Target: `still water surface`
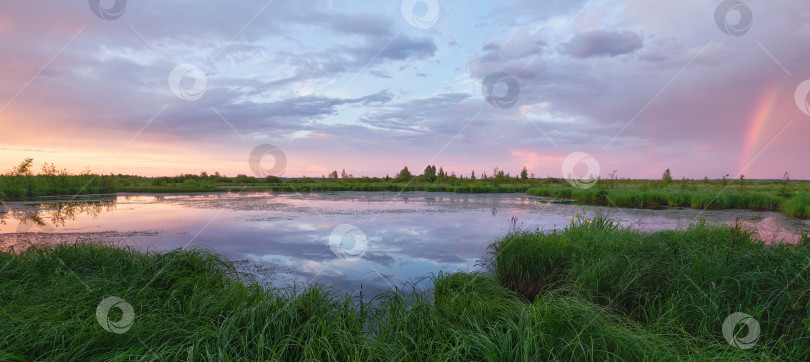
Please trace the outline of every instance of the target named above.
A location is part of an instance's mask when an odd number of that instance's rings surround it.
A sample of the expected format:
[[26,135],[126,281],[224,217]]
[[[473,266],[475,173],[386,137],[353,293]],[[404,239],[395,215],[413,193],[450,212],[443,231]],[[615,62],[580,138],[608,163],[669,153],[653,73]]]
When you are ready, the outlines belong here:
[[[517,217],[519,226],[533,230],[565,227],[574,213],[594,214],[594,207],[555,203],[551,199],[520,194],[465,194],[410,192],[401,194],[386,192],[274,193],[255,192],[167,195],[128,195],[83,197],[71,201],[54,199],[48,201],[5,203],[0,210],[0,247],[20,249],[36,243],[54,243],[93,239],[129,245],[141,250],[168,250],[185,247],[210,249],[235,261],[239,269],[265,285],[278,288],[316,283],[327,284],[348,292],[355,291],[362,286],[370,294],[393,285],[401,285],[441,271],[477,270],[488,244],[508,231],[511,217]],[[683,228],[704,218],[711,224],[733,224],[738,218],[768,241],[796,241],[800,230],[810,230],[810,222],[789,218],[777,213],[739,210],[705,211],[687,209],[661,210],[608,209],[610,217],[622,225],[648,231]]]

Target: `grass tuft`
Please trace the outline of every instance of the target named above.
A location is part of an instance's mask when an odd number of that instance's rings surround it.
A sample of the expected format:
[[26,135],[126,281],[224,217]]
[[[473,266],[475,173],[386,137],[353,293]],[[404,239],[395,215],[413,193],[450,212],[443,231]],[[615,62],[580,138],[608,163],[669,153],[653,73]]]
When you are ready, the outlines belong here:
[[[682,231],[643,233],[613,227],[607,218],[601,222],[574,223],[562,231],[539,232],[513,231],[490,247],[489,274],[457,273],[436,275],[429,290],[412,284],[388,292],[367,303],[358,303],[324,285],[278,291],[240,282],[232,263],[205,250],[177,250],[158,254],[94,243],[33,247],[18,253],[8,251],[0,253],[0,358],[11,360],[176,360],[180,359],[257,360],[520,360],[585,359],[589,360],[756,359],[801,359],[810,353],[807,330],[810,287],[806,266],[810,263],[810,249],[805,244],[766,246],[745,228],[698,226]],[[755,316],[763,330],[757,346],[747,351],[731,347],[720,333],[724,317],[739,310]],[[120,334],[105,331],[96,320],[96,309],[104,297],[117,296],[133,306],[135,318],[130,329]],[[123,315],[113,308],[110,320],[117,321]]]

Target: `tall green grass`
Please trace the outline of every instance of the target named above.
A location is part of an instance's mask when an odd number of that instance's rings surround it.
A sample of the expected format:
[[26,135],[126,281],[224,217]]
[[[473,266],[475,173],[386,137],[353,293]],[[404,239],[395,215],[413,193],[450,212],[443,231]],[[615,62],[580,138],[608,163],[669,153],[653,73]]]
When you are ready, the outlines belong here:
[[[320,285],[296,291],[274,291],[237,281],[232,265],[220,257],[201,250],[146,253],[96,244],[83,243],[50,247],[33,247],[19,253],[0,252],[0,331],[0,360],[315,360],[449,360],[453,361],[492,360],[609,359],[650,360],[775,357],[774,349],[738,350],[721,341],[693,337],[676,328],[661,328],[659,324],[646,325],[625,317],[620,309],[573,294],[548,291],[529,303],[521,296],[501,286],[493,276],[461,273],[436,275],[431,289],[413,286],[388,292],[370,302],[360,303]],[[130,329],[121,334],[105,331],[96,320],[96,307],[107,296],[118,296],[133,306],[135,318]],[[122,313],[113,308],[109,320],[118,321]],[[785,347],[802,342],[784,340]],[[697,300],[701,294],[690,293]]]
[[754,351],[770,358],[805,359],[810,355],[810,243],[805,242],[794,245],[766,245],[742,227],[696,225],[687,230],[650,233],[590,225],[577,220],[563,231],[514,231],[490,247],[491,258],[489,266],[501,284],[531,300],[555,293],[582,299],[612,311],[658,335],[686,335],[694,338],[693,343],[709,343],[723,340],[722,325],[726,317],[735,312],[748,313],[758,320],[762,329],[762,335]]
[[764,186],[742,193],[730,188],[725,190],[707,187],[697,188],[693,191],[679,190],[673,187],[654,189],[644,191],[640,188],[626,185],[615,189],[583,189],[559,186],[550,186],[529,188],[526,193],[531,195],[557,198],[572,199],[582,203],[609,206],[632,208],[658,208],[675,207],[716,210],[727,209],[746,209],[758,211],[780,211],[786,215],[801,218],[810,218],[810,195],[803,189],[786,196],[778,195],[776,187],[772,186]]
[[783,206],[783,211],[786,215],[805,219],[810,218],[810,195],[795,195],[786,201]]

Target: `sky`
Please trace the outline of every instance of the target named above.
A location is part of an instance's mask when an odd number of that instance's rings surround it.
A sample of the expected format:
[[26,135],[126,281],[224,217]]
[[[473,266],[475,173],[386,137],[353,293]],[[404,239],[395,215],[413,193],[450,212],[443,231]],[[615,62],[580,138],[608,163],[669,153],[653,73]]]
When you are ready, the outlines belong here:
[[417,174],[431,163],[460,174],[491,172],[494,166],[516,175],[524,166],[538,177],[595,174],[604,177],[613,170],[621,178],[659,178],[668,167],[674,179],[710,177],[780,178],[787,171],[793,179],[810,179],[810,105],[810,60],[810,2],[799,0],[695,0],[661,1],[637,0],[392,1],[308,0],[176,1],[124,0],[50,1],[7,0],[0,3],[0,171],[7,171],[27,157],[78,173],[88,167],[96,172],[156,176],[217,171],[225,175],[270,173],[282,177],[321,176],[342,169],[355,176],[394,176],[404,165]]

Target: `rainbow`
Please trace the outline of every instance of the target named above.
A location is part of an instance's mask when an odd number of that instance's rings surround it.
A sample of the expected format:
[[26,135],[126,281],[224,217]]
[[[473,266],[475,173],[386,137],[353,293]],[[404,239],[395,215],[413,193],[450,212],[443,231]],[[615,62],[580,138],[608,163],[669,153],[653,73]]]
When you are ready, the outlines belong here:
[[745,137],[745,142],[740,163],[739,170],[736,175],[744,174],[752,161],[755,150],[761,139],[764,129],[774,110],[778,96],[779,90],[779,85],[774,85],[765,91],[760,98],[750,121]]

